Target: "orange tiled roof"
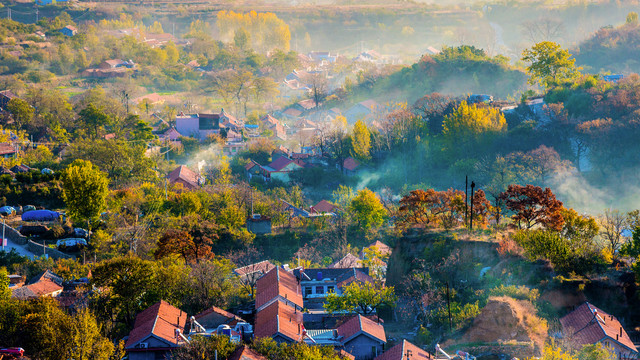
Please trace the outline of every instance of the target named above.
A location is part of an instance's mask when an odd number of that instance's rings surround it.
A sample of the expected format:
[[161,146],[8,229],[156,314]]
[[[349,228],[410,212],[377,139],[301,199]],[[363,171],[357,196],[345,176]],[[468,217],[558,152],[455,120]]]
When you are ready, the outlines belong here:
[[364,333],[386,344],[386,336],[383,326],[361,315],[356,315],[341,325],[337,329],[338,335],[343,337],[343,343],[348,341],[359,334]]
[[358,267],[362,266],[362,260],[350,253],[346,254],[343,258],[329,266],[331,268],[349,268]]
[[197,188],[199,185],[198,178],[199,180],[199,175],[194,172],[184,165],[181,165],[175,169],[170,173],[169,172],[168,178],[170,183],[174,183],[178,180],[181,180],[187,183],[187,186],[191,188]]
[[301,311],[297,311],[293,308],[281,302],[277,301],[263,309],[256,314],[255,327],[254,333],[256,338],[265,337],[272,337],[278,334],[283,335],[296,342],[301,340],[301,326],[303,322],[303,315]]
[[302,292],[299,283],[294,275],[279,267],[276,267],[257,280],[256,287],[256,298],[255,303],[256,309],[258,309],[273,299],[279,296],[292,302],[300,307],[303,306]]
[[426,351],[407,341],[408,340],[403,340],[402,342],[389,349],[382,354],[376,357],[374,360],[403,360],[407,358],[407,353],[410,352],[410,359],[415,360],[428,360],[435,359]]
[[217,307],[213,306],[209,308],[194,316],[196,320],[198,320],[202,317],[203,317],[212,313],[215,313],[227,318],[230,320],[234,319],[240,322],[244,322],[244,320],[238,316],[234,314]]
[[358,161],[351,157],[349,157],[345,159],[343,163],[343,166],[346,170],[353,171],[358,167],[360,166],[360,163]]
[[130,333],[124,348],[130,348],[148,336],[153,335],[164,340],[169,343],[171,347],[177,347],[180,342],[176,337],[176,329],[183,331],[185,327],[187,318],[187,314],[179,309],[175,308],[162,299],[161,301],[151,306],[136,316],[133,330]]
[[12,297],[23,300],[43,296],[49,296],[55,293],[63,290],[63,287],[51,280],[47,278],[43,278],[36,282],[28,285],[13,289],[12,293]]
[[267,360],[265,357],[252,350],[248,346],[244,345],[237,349],[229,356],[228,360]]
[[326,200],[322,200],[310,209],[318,213],[329,213],[334,212],[335,209],[337,209],[337,206],[331,203]]
[[391,254],[391,248],[387,245],[378,240],[368,246],[366,247],[369,248],[376,248],[378,252],[379,252],[383,255],[387,255]]
[[241,267],[234,270],[234,273],[239,276],[244,276],[252,274],[257,272],[266,273],[273,269],[275,266],[269,260],[265,260],[260,262]]
[[634,352],[639,352],[620,323],[615,317],[607,313],[587,302],[585,302],[573,311],[561,318],[560,321],[567,337],[571,338],[579,344],[594,344],[606,337],[608,337]]

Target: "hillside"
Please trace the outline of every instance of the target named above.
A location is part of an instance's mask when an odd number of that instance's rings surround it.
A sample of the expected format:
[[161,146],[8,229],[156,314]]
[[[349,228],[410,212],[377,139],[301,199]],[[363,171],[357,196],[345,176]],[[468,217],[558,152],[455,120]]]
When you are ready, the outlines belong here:
[[620,73],[627,74],[640,72],[640,30],[640,26],[636,23],[628,23],[624,25],[616,28],[608,27],[603,28],[598,31],[590,38],[581,43],[575,51],[576,64],[583,67],[585,72],[595,73],[602,72]]
[[489,57],[483,50],[470,46],[462,46],[454,48],[446,48],[439,54],[431,56],[425,55],[416,63],[408,67],[404,67],[388,75],[376,75],[367,73],[360,77],[358,84],[346,101],[354,103],[371,97],[381,102],[401,99],[412,103],[425,94],[436,92],[456,96],[474,93],[490,94],[497,98],[515,97],[518,93],[527,90],[526,82],[527,78],[525,73],[509,65],[508,59],[502,56]]

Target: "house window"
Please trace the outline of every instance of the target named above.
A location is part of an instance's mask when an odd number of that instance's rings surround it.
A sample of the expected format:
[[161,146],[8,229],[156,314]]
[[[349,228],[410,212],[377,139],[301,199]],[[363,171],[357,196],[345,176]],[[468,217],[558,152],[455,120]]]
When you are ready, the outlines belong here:
[[324,294],[324,286],[316,286],[316,294]]
[[312,294],[312,287],[305,287],[305,296],[308,296]]
[[330,293],[331,293],[335,292],[334,287],[335,286],[328,286],[327,288],[327,292]]

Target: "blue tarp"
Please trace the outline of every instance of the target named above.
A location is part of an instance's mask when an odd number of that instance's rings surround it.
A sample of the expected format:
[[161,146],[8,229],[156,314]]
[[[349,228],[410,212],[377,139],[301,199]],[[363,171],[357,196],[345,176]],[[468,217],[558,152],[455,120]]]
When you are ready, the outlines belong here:
[[54,221],[60,219],[60,213],[55,211],[47,210],[34,210],[22,214],[22,221]]

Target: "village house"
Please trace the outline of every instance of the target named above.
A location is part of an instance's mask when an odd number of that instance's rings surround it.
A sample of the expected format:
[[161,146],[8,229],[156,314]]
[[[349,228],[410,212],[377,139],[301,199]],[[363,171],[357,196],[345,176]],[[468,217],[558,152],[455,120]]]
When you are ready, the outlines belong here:
[[272,116],[268,114],[258,120],[261,122],[263,128],[272,132],[271,138],[275,140],[285,141],[287,138],[286,130],[282,123],[278,120]]
[[337,329],[337,333],[344,350],[353,355],[356,360],[361,360],[370,359],[381,354],[386,343],[386,335],[383,325],[368,318],[361,315],[356,315],[342,324]]
[[272,161],[270,164],[263,166],[252,160],[244,167],[250,181],[253,177],[259,176],[265,181],[278,180],[283,182],[287,182],[290,180],[289,175],[292,172],[303,168],[307,165],[303,161],[297,160],[293,160],[284,156],[280,156]]
[[10,90],[2,90],[4,91],[0,91],[0,108],[6,110],[9,101],[18,97]]
[[125,341],[125,350],[130,360],[163,359],[169,352],[185,343],[185,340],[179,335],[185,328],[187,321],[187,314],[179,309],[172,306],[163,300],[151,306],[136,316],[134,327],[129,334]]
[[559,319],[561,324],[564,337],[573,341],[576,345],[601,344],[615,353],[618,359],[634,359],[638,358],[638,350],[616,317],[607,313],[586,301],[570,313]]
[[0,143],[0,157],[7,158],[14,157],[17,153],[17,151],[16,146],[10,143]]
[[329,293],[335,293],[341,296],[343,288],[354,281],[369,282],[375,281],[368,274],[369,268],[316,268],[314,269],[300,269],[294,270],[294,275],[300,279],[300,285],[302,289],[303,298],[306,299],[326,298]]
[[356,175],[360,167],[360,162],[352,157],[347,157],[343,162],[343,166],[342,166],[344,174],[348,176],[352,176]]
[[247,265],[233,270],[234,274],[240,278],[241,283],[251,286],[255,286],[258,279],[276,267],[276,266],[267,260]]
[[268,359],[252,350],[246,345],[243,345],[237,349],[229,356],[228,360],[266,360]]
[[40,297],[57,297],[63,292],[63,278],[48,270],[30,281],[28,285],[12,288],[12,298],[20,300],[27,300]]
[[256,294],[255,303],[256,313],[254,334],[256,338],[265,337],[271,337],[277,342],[285,342],[294,343],[302,340],[303,322],[303,301],[300,286],[296,277],[289,272],[279,267],[275,267],[259,279],[256,284]]
[[234,117],[224,111],[222,108],[220,113],[204,114],[181,114],[176,117],[176,129],[182,136],[195,138],[202,141],[210,135],[216,134],[220,134],[221,128],[230,129],[234,131],[240,131],[243,127],[241,123]]
[[210,329],[217,329],[221,325],[227,325],[233,328],[236,324],[246,322],[241,318],[234,314],[217,307],[213,306],[194,316],[195,320],[204,327]]
[[338,208],[338,206],[333,204],[326,200],[322,200],[315,205],[310,207],[310,212],[313,213],[321,214],[326,213],[335,213]]
[[66,26],[60,30],[60,32],[67,36],[71,37],[77,34],[77,28],[71,25],[68,25]]
[[387,350],[382,354],[377,356],[374,360],[408,360],[406,359],[415,360],[434,360],[437,358],[435,356],[427,351],[422,349],[406,340],[403,339],[402,341],[391,348]]
[[113,69],[121,67],[130,68],[136,67],[132,60],[126,61],[119,59],[109,59],[111,60],[106,60],[101,63],[97,66],[101,69]]
[[184,165],[181,165],[169,173],[167,177],[170,184],[182,184],[184,188],[190,190],[199,188],[204,182],[204,180],[201,176]]
[[356,104],[347,110],[343,114],[349,124],[354,124],[356,121],[361,120],[367,121],[372,119],[373,116],[376,111],[380,110],[380,105],[376,101],[369,99]]

